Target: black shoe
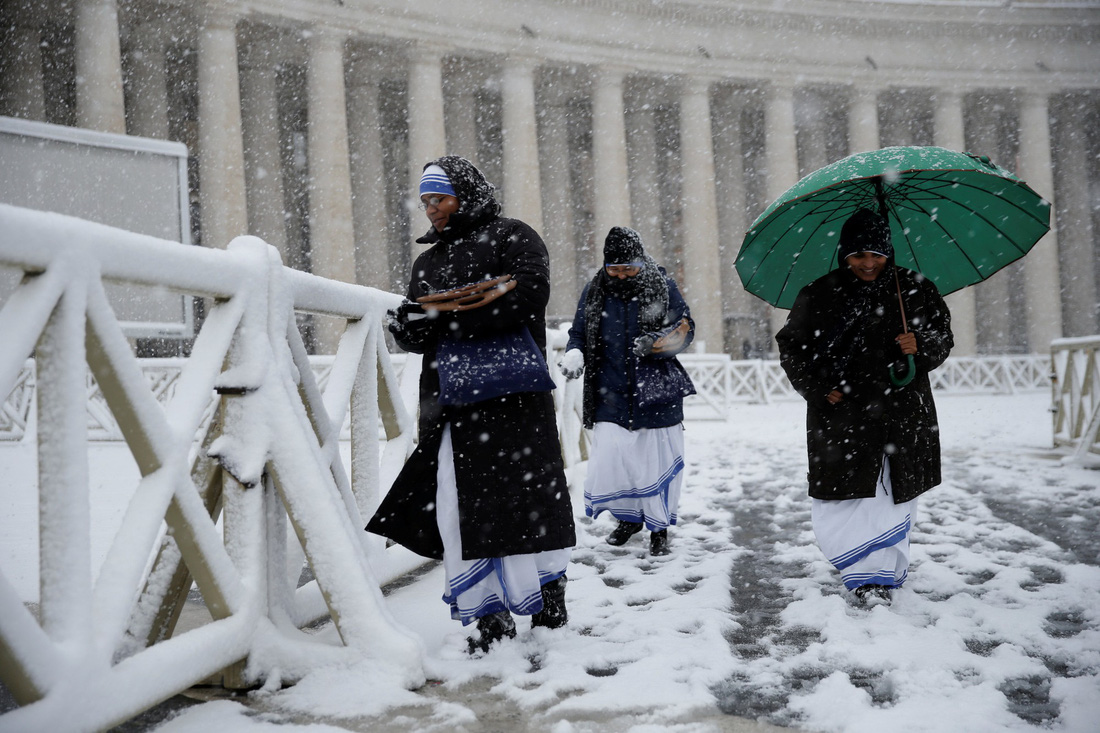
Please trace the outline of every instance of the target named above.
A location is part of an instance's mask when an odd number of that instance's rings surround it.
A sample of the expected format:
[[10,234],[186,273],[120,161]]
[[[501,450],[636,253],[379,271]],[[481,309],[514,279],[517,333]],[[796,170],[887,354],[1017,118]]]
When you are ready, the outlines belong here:
[[667,529],[656,532],[652,532],[650,540],[650,554],[653,556],[661,556],[670,554]]
[[624,544],[635,534],[641,531],[643,527],[643,523],[636,523],[624,521],[619,521],[618,525],[612,532],[607,539],[607,543],[615,546],[619,546]]
[[564,626],[568,620],[568,615],[565,602],[565,591],[567,579],[564,575],[559,578],[543,585],[541,590],[543,605],[542,610],[532,615],[532,627],[542,627],[554,629]]
[[480,633],[480,638],[476,640],[471,637],[468,638],[468,653],[473,654],[478,651],[487,652],[493,643],[503,638],[516,638],[516,632],[515,623],[508,611],[504,610],[477,618],[477,626]]
[[858,602],[863,605],[876,605],[881,602],[888,603],[891,601],[890,588],[884,585],[872,584],[866,584],[855,589],[854,593]]

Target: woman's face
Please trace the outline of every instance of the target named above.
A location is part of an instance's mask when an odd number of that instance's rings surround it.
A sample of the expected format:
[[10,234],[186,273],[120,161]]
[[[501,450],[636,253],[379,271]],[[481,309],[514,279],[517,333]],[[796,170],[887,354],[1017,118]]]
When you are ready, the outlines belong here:
[[459,200],[454,196],[439,194],[426,194],[421,197],[421,204],[424,209],[429,220],[437,232],[442,232],[446,226],[451,215],[459,209]]
[[885,256],[866,251],[852,254],[847,257],[845,261],[850,270],[862,281],[869,282],[876,280],[883,270],[888,260]]
[[614,265],[606,265],[605,270],[609,277],[620,279],[620,280],[634,277],[640,273],[641,267],[633,265],[623,264],[616,264]]

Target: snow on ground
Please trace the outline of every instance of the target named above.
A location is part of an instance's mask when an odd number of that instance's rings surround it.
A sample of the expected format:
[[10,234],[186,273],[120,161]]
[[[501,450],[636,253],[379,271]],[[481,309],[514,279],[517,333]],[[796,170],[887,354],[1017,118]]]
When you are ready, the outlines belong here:
[[558,630],[533,629],[519,618],[519,636],[477,658],[466,655],[465,631],[446,611],[439,568],[388,596],[395,615],[424,641],[429,686],[409,692],[365,665],[317,670],[294,687],[192,706],[157,728],[158,733],[375,730],[412,731],[740,731],[732,714],[807,731],[1096,731],[1100,705],[1100,472],[1063,464],[1051,449],[1049,396],[1040,393],[1011,397],[937,397],[944,448],[944,484],[922,497],[917,517],[910,580],[889,606],[855,607],[813,541],[806,493],[802,403],[739,406],[730,422],[692,422],[687,425],[688,474],[671,556],[651,559],[644,533],[618,549],[603,542],[614,521],[578,519],[579,541],[568,576],[569,626]]

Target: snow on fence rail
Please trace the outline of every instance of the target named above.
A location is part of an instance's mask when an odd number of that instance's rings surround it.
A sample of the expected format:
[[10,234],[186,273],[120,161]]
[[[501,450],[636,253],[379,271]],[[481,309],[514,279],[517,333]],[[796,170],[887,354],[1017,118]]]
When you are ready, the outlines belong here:
[[[0,717],[0,730],[104,730],[203,680],[219,675],[227,685],[294,680],[315,663],[373,657],[412,687],[423,682],[419,641],[393,621],[380,594],[379,577],[404,562],[361,529],[378,500],[379,485],[411,451],[414,427],[381,334],[381,314],[400,299],[390,294],[316,277],[282,267],[275,249],[252,237],[240,237],[223,250],[189,247],[59,215],[0,205],[0,265],[20,269],[26,276],[0,310],[0,395],[17,394],[3,409],[4,420],[28,427],[29,388],[34,387],[40,584],[37,608],[27,606],[0,569],[0,679],[21,706]],[[104,296],[105,280],[153,285],[210,299],[209,314],[171,385],[144,372]],[[98,574],[89,564],[90,501],[88,469],[89,370],[102,396],[93,411],[106,432],[117,427],[142,475]],[[323,314],[347,322],[323,389],[314,376],[295,319],[296,312]],[[214,620],[191,631],[174,628],[193,580]],[[332,617],[340,642],[324,641],[297,629],[325,614]],[[351,480],[340,459],[338,432],[350,415]],[[317,580],[297,587],[304,561]],[[25,359],[34,352],[35,372],[29,375]]]
[[1093,463],[1100,454],[1100,335],[1082,338],[1071,338],[1055,340],[1051,346],[1051,360],[1053,368],[1053,386],[1054,440],[1056,445],[1074,447],[1074,460]]

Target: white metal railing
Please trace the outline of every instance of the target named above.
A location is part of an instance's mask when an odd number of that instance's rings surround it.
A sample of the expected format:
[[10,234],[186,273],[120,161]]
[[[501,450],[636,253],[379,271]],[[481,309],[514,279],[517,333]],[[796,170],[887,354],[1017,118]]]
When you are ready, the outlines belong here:
[[1095,463],[1100,455],[1100,336],[1054,340],[1051,346],[1051,359],[1053,370],[1053,426],[1055,445],[1074,447],[1073,459],[1079,462]]
[[[692,378],[699,393],[685,402],[687,419],[727,419],[739,403],[764,403],[798,398],[776,360],[735,361],[724,355],[687,352],[679,357]],[[945,394],[1008,394],[1045,390],[1051,387],[1051,358],[1041,355],[951,357],[930,375],[933,390]],[[566,342],[565,330],[551,329],[548,333],[549,360],[552,374],[560,386],[555,398],[559,413],[558,420],[567,461],[583,460],[587,449],[582,436],[576,433],[580,418],[580,382],[565,382],[555,367]],[[33,424],[34,363],[27,359],[7,400],[0,409],[0,440],[20,440]],[[152,392],[163,405],[173,398],[178,379],[187,360],[182,358],[140,359],[140,366]],[[91,374],[87,382],[89,440],[122,440],[123,436]],[[324,389],[333,358],[313,355],[309,360],[319,386]],[[392,354],[389,359],[396,374],[401,375],[408,355]],[[342,440],[350,440],[350,420],[346,418],[340,433]],[[417,361],[407,378],[414,384],[419,369]],[[416,400],[411,395],[404,400],[406,407],[415,408]],[[216,402],[212,400],[208,411],[211,415]],[[575,446],[579,452],[575,455],[569,451]]]
[[[252,237],[238,238],[225,251],[186,246],[62,216],[0,205],[0,264],[27,273],[0,311],[0,394],[14,394],[2,410],[5,427],[27,431],[37,453],[39,595],[36,609],[27,606],[0,569],[0,679],[22,707],[0,716],[3,730],[106,730],[187,687],[219,674],[227,685],[296,678],[318,661],[381,657],[412,686],[423,682],[420,643],[386,612],[377,577],[407,562],[361,530],[378,501],[379,487],[411,452],[414,428],[381,333],[381,314],[400,299],[388,293],[327,280],[282,267],[275,249]],[[171,378],[151,375],[135,357],[103,293],[107,280],[153,285],[210,299],[212,305],[187,362]],[[142,474],[98,574],[90,565],[88,439],[118,429]],[[295,319],[296,311],[323,314],[346,323],[323,387],[314,376]],[[193,580],[214,621],[180,633],[174,626]],[[297,631],[295,627],[330,614],[343,643],[336,645]],[[338,430],[350,419],[351,474],[343,469]],[[303,561],[311,565],[316,581],[297,587]],[[100,396],[88,405],[89,370]],[[28,372],[26,358],[34,352],[34,372]]]

